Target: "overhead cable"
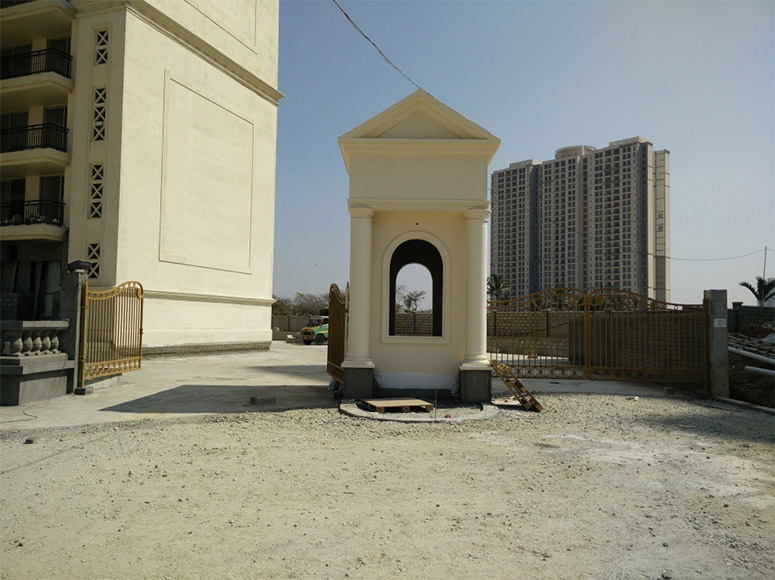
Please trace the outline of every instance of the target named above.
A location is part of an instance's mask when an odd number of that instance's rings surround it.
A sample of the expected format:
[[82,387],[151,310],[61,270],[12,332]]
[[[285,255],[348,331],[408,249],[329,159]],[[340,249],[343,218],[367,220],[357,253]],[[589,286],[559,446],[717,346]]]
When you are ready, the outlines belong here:
[[377,51],[385,61],[408,81],[418,89],[424,92],[427,92],[415,82],[396,65],[388,57],[377,45],[374,41],[369,38],[357,24],[353,20],[342,7],[337,0],[332,0],[333,2],[347,19],[363,38],[367,40]]
[[[672,260],[687,261],[697,261],[701,262],[722,261],[733,260],[742,258],[750,256],[764,252],[764,248],[753,252],[741,255],[728,257],[716,258],[680,258],[668,256],[661,256]],[[650,253],[648,254],[652,256],[657,256],[654,254]]]

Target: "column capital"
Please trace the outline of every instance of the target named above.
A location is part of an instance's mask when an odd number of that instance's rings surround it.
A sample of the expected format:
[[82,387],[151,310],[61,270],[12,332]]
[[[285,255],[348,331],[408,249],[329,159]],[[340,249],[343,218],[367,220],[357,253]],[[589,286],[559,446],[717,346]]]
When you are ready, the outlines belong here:
[[468,220],[487,220],[492,212],[488,209],[484,208],[473,208],[465,211],[465,218]]
[[373,209],[369,207],[359,206],[349,206],[349,212],[352,218],[369,218],[373,217],[374,213]]

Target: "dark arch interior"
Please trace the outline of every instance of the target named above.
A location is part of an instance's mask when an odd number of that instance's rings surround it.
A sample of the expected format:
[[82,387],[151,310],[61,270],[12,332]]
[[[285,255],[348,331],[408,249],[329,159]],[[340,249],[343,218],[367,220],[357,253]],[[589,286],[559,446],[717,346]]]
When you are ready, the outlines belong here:
[[432,281],[432,310],[433,314],[432,331],[432,336],[442,336],[443,265],[440,253],[434,245],[424,240],[412,239],[404,242],[397,247],[390,260],[389,335],[395,335],[396,295],[396,282],[398,274],[403,267],[409,264],[419,264],[427,268],[431,275]]

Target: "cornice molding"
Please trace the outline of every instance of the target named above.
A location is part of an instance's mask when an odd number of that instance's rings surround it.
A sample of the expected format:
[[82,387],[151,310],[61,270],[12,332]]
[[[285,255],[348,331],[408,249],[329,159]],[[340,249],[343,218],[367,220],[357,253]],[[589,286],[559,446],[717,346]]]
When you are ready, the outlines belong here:
[[257,306],[271,306],[275,303],[276,299],[255,298],[251,298],[213,294],[204,294],[153,290],[145,289],[143,294],[146,298],[166,300],[194,301],[214,303],[223,303],[244,305]]
[[114,10],[120,8],[124,9],[161,33],[197,54],[202,58],[250,90],[276,106],[284,95],[280,91],[273,87],[174,20],[153,6],[145,0],[116,0],[108,2],[102,1],[96,2],[89,0],[76,1],[74,5],[81,13]]
[[0,9],[0,16],[2,16],[4,21],[20,17],[24,18],[52,11],[59,11],[71,18],[75,17],[77,10],[66,0],[49,0],[47,1],[14,5]]
[[374,212],[371,207],[365,207],[359,204],[349,205],[349,212],[352,218],[369,218],[373,217]]
[[467,220],[472,221],[486,221],[489,217],[491,213],[490,209],[478,208],[471,208],[465,212],[465,216]]
[[485,200],[433,200],[411,199],[364,199],[352,198],[347,201],[352,215],[352,209],[359,208],[363,209],[367,208],[374,211],[435,211],[459,213],[476,212],[486,212],[489,216],[489,201]]

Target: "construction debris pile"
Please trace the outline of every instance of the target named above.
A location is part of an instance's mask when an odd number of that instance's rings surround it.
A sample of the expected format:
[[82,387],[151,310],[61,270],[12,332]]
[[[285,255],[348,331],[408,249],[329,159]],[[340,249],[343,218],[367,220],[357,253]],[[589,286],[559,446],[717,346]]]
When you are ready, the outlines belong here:
[[770,322],[762,325],[751,325],[736,333],[730,333],[728,337],[729,355],[729,372],[730,394],[732,398],[770,407],[775,407],[775,379],[772,374],[775,364],[775,323]]

